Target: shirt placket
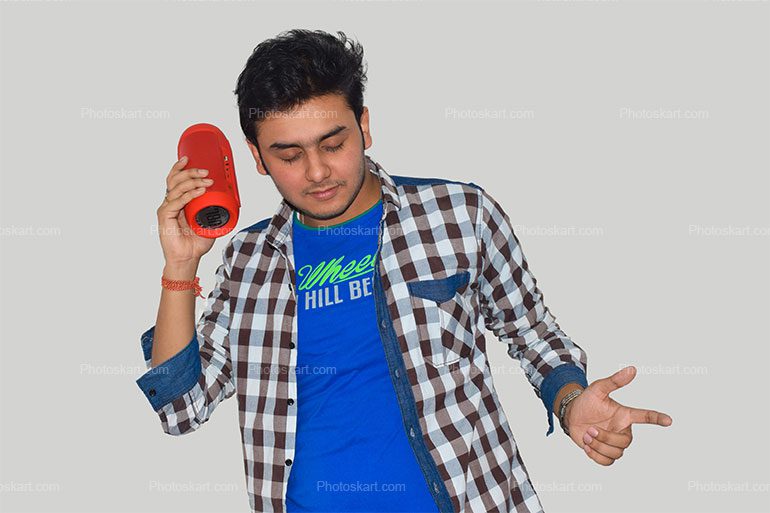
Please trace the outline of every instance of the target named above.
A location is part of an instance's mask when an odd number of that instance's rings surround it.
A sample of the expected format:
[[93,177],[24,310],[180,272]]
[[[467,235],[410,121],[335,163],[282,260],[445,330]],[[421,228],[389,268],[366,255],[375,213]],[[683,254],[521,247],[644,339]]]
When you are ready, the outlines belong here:
[[[280,361],[280,366],[288,367],[287,386],[287,399],[286,432],[284,437],[285,445],[283,449],[285,453],[284,464],[287,470],[283,473],[282,494],[283,510],[286,511],[286,499],[289,479],[295,456],[296,430],[297,417],[296,413],[297,403],[297,383],[296,376],[298,331],[297,306],[297,299],[294,281],[294,271],[292,260],[288,255],[293,255],[292,239],[288,236],[285,244],[280,246],[278,250],[284,260],[287,271],[284,275],[284,282],[290,290],[294,304],[294,311],[289,313],[292,317],[292,339],[290,343],[289,362]],[[280,384],[280,377],[277,378]],[[280,351],[280,347],[275,350]]]
[[435,501],[441,512],[453,512],[454,510],[449,493],[436,465],[427,448],[419,422],[413,392],[409,383],[401,349],[397,339],[388,307],[383,283],[388,271],[380,258],[389,204],[384,202],[378,237],[378,245],[375,257],[373,276],[373,290],[378,328],[382,341],[390,375],[394,388],[409,442]]

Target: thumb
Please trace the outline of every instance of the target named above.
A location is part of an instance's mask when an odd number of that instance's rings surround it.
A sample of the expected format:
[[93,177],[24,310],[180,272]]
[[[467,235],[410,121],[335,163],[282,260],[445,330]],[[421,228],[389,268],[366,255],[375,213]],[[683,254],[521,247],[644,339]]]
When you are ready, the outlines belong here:
[[592,384],[602,396],[606,396],[615,390],[626,385],[632,381],[636,374],[636,368],[633,366],[627,366],[608,377],[596,380]]
[[177,218],[182,234],[187,235],[194,234],[194,232],[187,221],[185,209],[183,207],[179,212]]
[[187,223],[186,216],[184,208],[183,208],[178,212],[177,219],[179,223],[182,228],[189,228],[189,224]]

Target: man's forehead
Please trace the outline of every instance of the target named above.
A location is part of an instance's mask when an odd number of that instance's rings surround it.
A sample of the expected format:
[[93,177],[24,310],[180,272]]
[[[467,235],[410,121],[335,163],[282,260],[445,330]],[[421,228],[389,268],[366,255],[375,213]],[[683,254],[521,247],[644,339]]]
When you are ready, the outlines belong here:
[[266,146],[281,149],[288,146],[296,146],[305,147],[309,145],[314,145],[326,138],[335,135],[339,132],[345,135],[355,123],[355,115],[347,103],[344,96],[337,94],[329,94],[309,99],[293,108],[282,111],[272,111],[263,113],[257,127],[257,133]]

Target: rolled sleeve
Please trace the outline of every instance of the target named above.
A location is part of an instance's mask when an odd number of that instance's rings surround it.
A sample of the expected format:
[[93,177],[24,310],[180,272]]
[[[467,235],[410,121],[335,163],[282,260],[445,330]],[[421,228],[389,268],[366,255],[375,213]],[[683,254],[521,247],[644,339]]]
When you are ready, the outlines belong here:
[[551,370],[543,380],[541,384],[540,392],[542,400],[547,412],[549,428],[545,436],[550,435],[554,430],[554,424],[553,405],[559,391],[564,386],[570,383],[578,383],[586,389],[588,385],[585,372],[581,368],[573,364],[568,363],[558,366]]
[[[152,367],[135,381],[151,405],[155,412],[192,389],[197,382],[201,372],[201,363],[197,335],[194,331],[192,339],[182,350],[156,367]],[[150,367],[153,336],[155,325],[141,335],[141,341],[144,358],[149,368]]]

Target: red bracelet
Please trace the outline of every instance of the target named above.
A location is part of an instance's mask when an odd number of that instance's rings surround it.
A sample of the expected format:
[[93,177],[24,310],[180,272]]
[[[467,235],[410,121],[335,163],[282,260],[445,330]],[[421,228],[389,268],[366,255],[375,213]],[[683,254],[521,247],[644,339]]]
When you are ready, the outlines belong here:
[[177,291],[193,289],[195,296],[205,297],[201,294],[202,288],[199,284],[199,277],[196,277],[193,281],[183,280],[170,280],[162,276],[161,283],[162,287],[171,290]]

